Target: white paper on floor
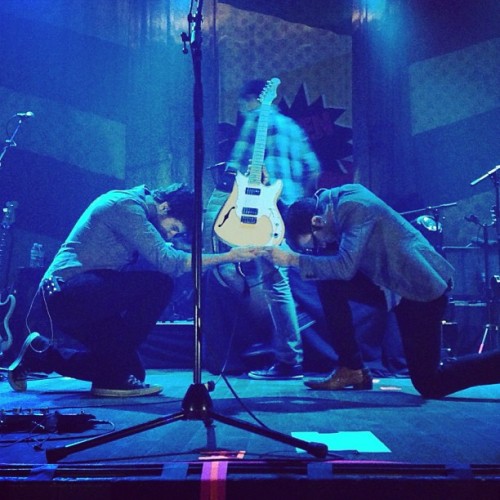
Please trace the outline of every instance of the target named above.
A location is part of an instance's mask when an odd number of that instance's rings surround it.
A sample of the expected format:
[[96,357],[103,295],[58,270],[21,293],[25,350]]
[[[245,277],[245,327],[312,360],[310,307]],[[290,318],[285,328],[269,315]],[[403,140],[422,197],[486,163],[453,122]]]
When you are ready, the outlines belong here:
[[[359,452],[378,453],[389,453],[392,451],[370,431],[343,431],[332,433],[306,432],[292,432],[292,437],[309,442],[313,442],[325,444],[330,451],[339,451],[354,450]],[[298,452],[305,452],[305,450],[297,449]]]

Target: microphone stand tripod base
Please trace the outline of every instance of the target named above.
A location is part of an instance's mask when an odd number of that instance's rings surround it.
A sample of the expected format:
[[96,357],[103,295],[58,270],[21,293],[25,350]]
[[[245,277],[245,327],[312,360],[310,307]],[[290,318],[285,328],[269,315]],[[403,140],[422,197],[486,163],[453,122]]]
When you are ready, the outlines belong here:
[[255,425],[245,421],[224,416],[213,411],[213,404],[207,386],[203,384],[191,384],[182,402],[182,411],[168,415],[134,426],[60,447],[51,448],[46,450],[46,456],[48,463],[55,463],[59,460],[73,453],[87,449],[150,429],[165,425],[181,420],[199,420],[204,422],[206,427],[211,426],[213,420],[269,438],[302,449],[317,458],[325,458],[328,454],[328,447],[322,443],[309,442],[292,437],[265,427]]

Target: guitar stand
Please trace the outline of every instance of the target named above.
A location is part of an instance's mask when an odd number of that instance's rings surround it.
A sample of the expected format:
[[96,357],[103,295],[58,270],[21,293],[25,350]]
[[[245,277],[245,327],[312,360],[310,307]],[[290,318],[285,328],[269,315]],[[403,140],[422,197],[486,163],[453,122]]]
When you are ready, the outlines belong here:
[[317,458],[325,458],[328,453],[328,447],[321,443],[308,442],[259,426],[240,420],[223,416],[213,410],[213,404],[209,394],[209,389],[213,390],[213,383],[201,384],[201,364],[200,360],[201,350],[200,334],[201,316],[201,243],[202,237],[201,233],[203,208],[202,203],[202,168],[203,164],[202,117],[201,54],[200,48],[201,42],[202,0],[197,0],[198,7],[195,17],[190,12],[188,19],[190,28],[194,24],[193,33],[189,36],[183,33],[183,41],[191,40],[195,78],[194,89],[195,141],[195,180],[194,184],[195,202],[195,228],[193,241],[192,262],[195,290],[194,324],[195,344],[195,364],[193,378],[193,383],[188,389],[183,399],[181,411],[168,415],[131,427],[64,446],[45,450],[48,463],[54,463],[72,453],[103,444],[150,429],[182,420],[198,420],[203,422],[207,429],[211,428],[214,420],[305,450]]

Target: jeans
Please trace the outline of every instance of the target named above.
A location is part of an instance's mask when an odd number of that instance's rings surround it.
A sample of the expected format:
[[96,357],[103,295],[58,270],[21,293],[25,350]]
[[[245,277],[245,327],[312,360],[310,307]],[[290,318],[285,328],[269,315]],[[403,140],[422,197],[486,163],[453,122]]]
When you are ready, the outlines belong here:
[[258,262],[263,278],[263,290],[273,323],[273,331],[272,342],[275,355],[276,361],[290,365],[301,364],[303,361],[303,354],[301,338],[295,302],[290,287],[288,275],[286,268],[278,268],[272,265],[268,262],[260,258]]
[[132,271],[122,272],[111,270],[97,270],[80,274],[60,283],[61,291],[46,296],[47,309],[56,327],[66,334],[80,342],[86,349],[78,350],[51,346],[46,354],[47,371],[55,371],[65,376],[91,381],[98,386],[111,386],[124,382],[131,374],[143,381],[145,377],[145,370],[138,354],[138,348],[155,325],[157,320],[169,301],[174,283],[167,275],[153,271]]
[[[442,321],[447,303],[446,294],[434,300],[425,302],[419,302],[403,298],[394,310],[401,335],[410,377],[414,386],[422,396],[429,398],[438,398],[469,387],[488,384],[500,383],[500,350],[479,354],[472,354],[441,363],[441,335]],[[339,365],[358,370],[363,367],[361,352],[355,336],[349,300],[355,301],[378,307],[385,307],[384,293],[363,274],[359,273],[351,281],[332,280],[317,282],[318,290],[330,333],[332,345],[339,357]]]

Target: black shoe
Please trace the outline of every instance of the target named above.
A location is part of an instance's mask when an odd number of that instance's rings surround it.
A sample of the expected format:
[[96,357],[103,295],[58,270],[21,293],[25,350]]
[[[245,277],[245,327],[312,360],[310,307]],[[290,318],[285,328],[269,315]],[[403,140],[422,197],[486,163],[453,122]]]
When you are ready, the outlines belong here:
[[33,372],[33,359],[34,357],[43,353],[48,346],[47,341],[38,333],[33,331],[25,340],[16,359],[11,364],[8,369],[8,381],[13,390],[17,392],[23,392],[27,390],[27,377],[31,370]]
[[95,396],[108,397],[133,397],[151,395],[156,394],[162,391],[163,387],[159,385],[154,385],[146,384],[138,379],[133,375],[129,375],[126,381],[121,384],[115,385],[108,387],[97,386],[93,383],[91,390],[91,394]]
[[248,376],[253,379],[270,380],[294,380],[303,378],[303,369],[301,364],[289,365],[281,362],[277,362],[268,369],[249,371]]

